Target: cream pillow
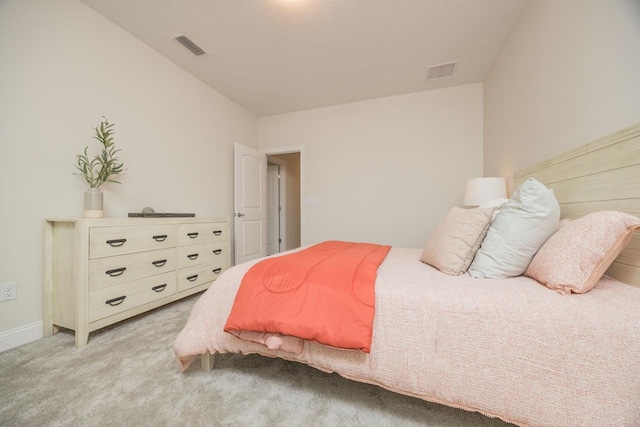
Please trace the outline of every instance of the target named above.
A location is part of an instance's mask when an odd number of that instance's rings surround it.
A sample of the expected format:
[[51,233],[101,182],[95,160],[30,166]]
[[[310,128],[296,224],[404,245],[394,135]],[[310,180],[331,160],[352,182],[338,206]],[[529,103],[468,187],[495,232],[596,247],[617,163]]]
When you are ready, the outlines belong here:
[[546,240],[557,231],[560,214],[560,207],[552,191],[533,178],[529,178],[515,190],[512,196],[502,208],[500,213],[492,223],[485,238],[468,271],[472,277],[500,279],[522,275],[529,265],[534,255]]
[[544,244],[535,256],[525,274],[561,294],[580,293],[586,292],[593,288],[610,265],[631,240],[633,233],[640,225],[640,218],[620,212],[610,211],[602,211],[589,214],[566,224]]
[[444,273],[451,275],[460,275],[466,272],[483,240],[490,225],[494,208],[476,209],[465,209],[454,207],[446,214],[428,239],[423,251],[420,261],[431,265]]

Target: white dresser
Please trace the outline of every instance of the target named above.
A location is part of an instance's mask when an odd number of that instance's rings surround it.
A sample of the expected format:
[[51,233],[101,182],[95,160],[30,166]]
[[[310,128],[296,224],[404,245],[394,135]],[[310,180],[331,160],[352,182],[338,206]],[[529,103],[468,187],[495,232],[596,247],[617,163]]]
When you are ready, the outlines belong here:
[[230,232],[228,218],[106,218],[102,219],[47,219],[44,224],[44,270],[43,319],[44,337],[56,333],[60,327],[74,330],[76,347],[86,346],[90,332],[206,289],[230,266]]

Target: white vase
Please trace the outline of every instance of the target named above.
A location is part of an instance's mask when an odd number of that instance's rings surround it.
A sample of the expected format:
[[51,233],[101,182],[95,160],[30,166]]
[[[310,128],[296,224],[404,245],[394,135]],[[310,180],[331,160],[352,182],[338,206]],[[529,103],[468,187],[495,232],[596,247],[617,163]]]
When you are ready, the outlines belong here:
[[104,216],[103,209],[103,194],[99,188],[91,188],[84,192],[84,212],[83,216],[86,218],[101,218]]

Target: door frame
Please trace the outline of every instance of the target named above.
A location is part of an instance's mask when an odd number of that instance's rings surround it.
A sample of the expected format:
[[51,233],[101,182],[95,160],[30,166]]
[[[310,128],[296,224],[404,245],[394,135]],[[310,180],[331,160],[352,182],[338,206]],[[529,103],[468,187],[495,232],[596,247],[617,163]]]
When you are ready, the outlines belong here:
[[284,154],[299,153],[300,159],[300,235],[300,240],[301,246],[305,246],[307,244],[305,240],[306,216],[306,201],[305,197],[306,193],[305,176],[305,155],[304,146],[288,146],[284,147],[280,147],[266,148],[261,150],[266,156]]

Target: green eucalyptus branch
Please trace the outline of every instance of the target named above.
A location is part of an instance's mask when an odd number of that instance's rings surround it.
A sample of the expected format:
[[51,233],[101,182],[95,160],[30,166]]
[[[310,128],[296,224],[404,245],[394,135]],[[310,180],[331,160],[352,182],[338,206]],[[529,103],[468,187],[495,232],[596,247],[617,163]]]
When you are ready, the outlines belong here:
[[98,127],[94,128],[96,135],[92,137],[101,143],[102,149],[101,153],[90,159],[88,153],[89,146],[85,147],[83,154],[76,155],[76,164],[75,166],[78,171],[73,174],[80,176],[88,183],[91,188],[98,188],[106,182],[121,183],[113,178],[124,170],[123,165],[116,156],[121,150],[115,148],[113,137],[114,132],[113,128],[115,124],[108,122],[107,118],[103,116],[103,120]]

